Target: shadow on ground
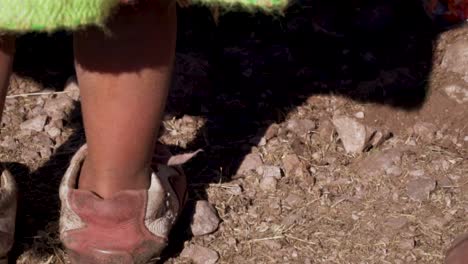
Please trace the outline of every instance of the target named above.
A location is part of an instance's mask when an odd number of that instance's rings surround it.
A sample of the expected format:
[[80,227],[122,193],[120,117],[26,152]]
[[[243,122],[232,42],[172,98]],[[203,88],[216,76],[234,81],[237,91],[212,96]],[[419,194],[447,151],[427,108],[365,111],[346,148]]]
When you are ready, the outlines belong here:
[[[164,254],[164,260],[177,255],[191,236],[189,230],[190,214],[195,200],[206,197],[205,188],[209,183],[229,181],[235,174],[242,159],[259,140],[269,125],[283,121],[288,112],[304,102],[309,96],[319,94],[334,94],[364,102],[385,104],[411,111],[417,110],[424,103],[426,95],[426,82],[431,70],[433,40],[437,33],[417,1],[316,1],[308,0],[292,6],[284,17],[271,17],[238,13],[223,15],[216,26],[209,11],[201,8],[185,9],[179,12],[179,37],[178,52],[182,54],[195,54],[209,62],[206,68],[207,78],[194,84],[186,93],[191,96],[171,97],[167,111],[174,116],[185,114],[205,117],[207,121],[187,150],[172,148],[176,152],[203,148],[205,152],[187,165],[187,173],[190,177],[190,201],[184,216],[172,235],[173,243]],[[19,179],[21,188],[46,197],[40,199],[35,194],[25,197],[25,205],[20,215],[21,230],[18,235],[17,254],[24,245],[30,245],[38,230],[46,230],[48,224],[57,220],[59,207],[58,198],[58,184],[72,154],[85,141],[80,124],[78,132],[70,138],[44,166],[31,174],[23,170],[23,178]],[[19,40],[17,60],[15,66],[17,72],[32,77],[48,86],[61,87],[65,80],[73,71],[70,36],[66,34],[57,34],[47,38],[43,36],[26,36]]]

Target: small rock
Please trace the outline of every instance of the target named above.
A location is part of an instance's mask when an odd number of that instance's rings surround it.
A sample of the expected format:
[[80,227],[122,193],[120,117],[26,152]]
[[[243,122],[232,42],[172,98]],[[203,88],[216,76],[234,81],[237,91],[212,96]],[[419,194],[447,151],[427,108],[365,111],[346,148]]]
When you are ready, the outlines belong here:
[[371,147],[375,148],[378,147],[384,143],[387,140],[392,137],[392,133],[390,131],[384,130],[374,130],[374,132],[370,133],[370,139],[368,140],[367,147],[373,146]]
[[284,200],[285,203],[291,207],[296,207],[300,205],[303,201],[302,197],[299,196],[299,195],[292,193],[290,193]]
[[443,57],[442,59],[441,66],[448,70],[448,71],[453,72],[459,74],[463,77],[466,77],[468,74],[468,39],[460,39],[447,47],[444,51]]
[[51,149],[47,147],[43,147],[42,149],[41,147],[40,153],[40,157],[44,159],[45,158],[49,158],[52,154],[52,153]]
[[448,175],[447,175],[449,179],[456,182],[460,181],[461,177],[462,178],[460,175],[454,174],[450,174]]
[[411,199],[417,201],[423,201],[429,198],[430,193],[434,190],[435,190],[436,185],[436,181],[432,179],[428,178],[417,178],[409,181],[407,185],[407,193],[410,198]]
[[282,207],[281,206],[281,201],[278,197],[278,199],[271,199],[268,204],[269,207],[274,210],[279,211],[280,211]]
[[296,250],[293,250],[291,254],[291,257],[296,258],[298,258],[298,254]]
[[382,175],[383,173],[387,173],[387,171],[398,170],[397,168],[400,168],[401,162],[401,158],[403,154],[403,151],[399,149],[390,149],[388,150],[375,152],[370,155],[363,160],[357,163],[357,172],[361,174],[367,175],[372,177],[376,177]]
[[232,194],[233,195],[238,195],[242,194],[242,190],[243,191],[241,186],[237,184],[236,185],[230,186],[228,189],[228,193]]
[[277,179],[273,177],[264,177],[260,182],[260,188],[264,191],[275,191],[277,188]]
[[461,87],[456,85],[449,85],[444,88],[444,90],[448,97],[455,101],[459,104],[467,103],[468,101],[468,88]]
[[5,136],[5,137],[1,143],[0,142],[0,146],[6,149],[11,150],[16,149],[18,145],[14,138],[10,136]]
[[361,111],[356,113],[355,114],[354,116],[359,119],[363,119],[364,117],[364,113]]
[[316,152],[311,155],[311,156],[313,160],[318,161],[322,160],[322,153],[320,152]]
[[410,250],[414,248],[415,244],[415,242],[413,238],[409,238],[407,239],[403,239],[399,241],[398,246],[400,249],[405,250]]
[[286,154],[282,159],[283,167],[286,175],[288,176],[292,176],[297,175],[301,170],[302,172],[302,164],[297,155],[293,154]]
[[197,121],[195,117],[193,116],[188,115],[184,115],[181,119],[182,123],[185,124],[193,123],[197,123]]
[[1,119],[0,127],[5,127],[6,125],[11,123],[11,118],[5,114],[4,113]]
[[238,242],[235,238],[231,237],[228,237],[227,241],[226,241],[229,246],[232,247],[236,246],[238,243]]
[[264,137],[260,138],[260,139],[258,143],[258,146],[265,146],[267,142],[266,138]]
[[282,225],[286,227],[289,227],[295,224],[300,221],[303,217],[302,215],[298,213],[293,212],[283,218],[281,222],[281,226]]
[[38,153],[38,152],[32,150],[26,149],[22,149],[21,158],[23,160],[29,162],[35,161],[41,158]]
[[442,158],[435,160],[431,163],[434,165],[434,169],[438,171],[446,171],[450,169],[451,165],[445,158]]
[[333,135],[334,129],[332,122],[327,119],[323,120],[322,120],[319,122],[318,133],[320,137],[321,138],[326,141],[331,141]]
[[413,170],[408,172],[408,176],[409,175],[415,178],[424,177],[425,175],[425,171],[422,169],[416,169],[418,170]]
[[54,145],[52,141],[48,136],[43,133],[37,133],[32,140],[33,145],[36,146],[43,148],[44,147],[51,147]]
[[220,222],[218,215],[215,208],[206,200],[201,200],[196,202],[195,209],[191,225],[191,231],[194,236],[200,236],[210,234],[217,230]]
[[316,174],[317,173],[317,169],[315,167],[311,167],[310,166],[309,171],[311,174]]
[[272,177],[278,180],[282,178],[281,170],[279,167],[275,166],[266,165],[261,167],[263,171],[263,173],[262,173],[264,178],[271,177]]
[[59,119],[61,120],[51,120],[48,124],[48,126],[53,127],[54,127],[58,128],[62,130],[64,128],[63,124],[63,120]]
[[46,102],[44,106],[44,111],[54,120],[66,119],[67,117],[70,113],[74,106],[74,102],[73,99],[67,96],[60,96]]
[[54,139],[55,143],[54,147],[57,148],[61,146],[66,140],[66,138],[62,135]]
[[333,123],[347,153],[358,153],[363,151],[366,146],[367,136],[367,131],[365,126],[356,120],[349,117],[341,116],[333,118]]
[[273,124],[269,126],[265,132],[264,138],[267,140],[269,140],[277,136],[279,129],[279,125],[277,124]]
[[76,101],[78,101],[80,96],[80,91],[76,77],[73,76],[68,79],[65,85],[64,91],[66,92],[69,97]]
[[46,131],[48,135],[52,138],[56,138],[56,137],[60,136],[61,132],[61,130],[59,128],[55,127],[48,127],[50,128],[46,128]]
[[39,115],[43,114],[43,107],[41,106],[37,106],[32,109],[31,109],[27,115],[28,118],[33,118]]
[[47,120],[47,116],[43,115],[40,115],[28,120],[27,120],[20,124],[20,129],[25,130],[27,130],[41,132],[43,129]]
[[317,128],[316,124],[314,121],[307,119],[292,119],[287,122],[286,127],[288,130],[294,133],[300,137],[303,138],[307,137],[308,134]]
[[452,181],[449,177],[445,177],[441,178],[441,179],[437,181],[437,185],[443,188],[450,188],[454,186],[453,182]]
[[401,176],[403,172],[400,166],[394,165],[392,165],[386,168],[385,167],[385,171],[386,175],[396,177]]
[[244,159],[240,165],[238,170],[237,173],[240,174],[245,174],[251,171],[255,170],[263,165],[262,159],[261,158],[259,154],[255,153],[251,153],[251,154],[246,155]]
[[386,220],[384,225],[389,228],[393,230],[399,230],[406,226],[408,222],[407,218],[403,216],[394,216],[396,217],[391,217]]
[[468,136],[465,136],[464,139],[465,142],[468,142]]
[[217,262],[219,258],[219,256],[217,252],[211,249],[204,247],[196,245],[191,245],[189,246],[184,248],[180,255],[182,258],[186,258],[191,260],[194,264],[213,264]]
[[426,122],[417,122],[413,127],[413,131],[415,135],[419,137],[424,141],[429,143],[433,141],[435,137],[437,131],[437,127],[434,124]]
[[4,113],[2,121],[2,123],[4,122],[8,122],[3,124],[2,125],[8,124],[10,126],[19,126],[24,120],[20,115],[16,114],[11,114],[7,116],[6,113]]
[[302,142],[298,137],[291,142],[291,148],[295,154],[299,156],[303,156],[306,155],[308,149],[307,145]]

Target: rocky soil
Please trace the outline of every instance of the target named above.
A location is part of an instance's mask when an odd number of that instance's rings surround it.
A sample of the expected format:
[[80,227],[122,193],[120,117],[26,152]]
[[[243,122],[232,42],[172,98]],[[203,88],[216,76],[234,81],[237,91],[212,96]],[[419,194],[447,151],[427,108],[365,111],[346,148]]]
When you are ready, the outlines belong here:
[[[178,154],[201,148],[205,150],[185,166],[191,187],[189,204],[171,237],[171,246],[164,252],[161,263],[442,263],[445,251],[455,238],[468,230],[468,27],[459,27],[437,34],[427,20],[406,25],[404,21],[383,21],[380,30],[386,32],[387,39],[372,29],[362,27],[344,28],[310,11],[293,8],[287,18],[271,21],[264,17],[259,21],[241,14],[222,17],[217,27],[213,27],[204,10],[182,11],[176,72],[160,140]],[[58,184],[72,154],[85,141],[79,109],[79,88],[73,78],[59,84],[38,78],[28,73],[35,65],[19,65],[12,80],[1,125],[0,156],[17,178],[21,192],[17,237],[14,253],[18,263],[66,263],[66,256],[57,238],[58,200]],[[63,79],[53,64],[64,65],[61,56],[40,72],[54,80]],[[37,53],[39,48],[30,50],[19,48],[20,61]],[[227,22],[242,19],[248,27],[242,31]],[[336,15],[328,9],[328,18]],[[72,61],[65,60],[65,70]]]

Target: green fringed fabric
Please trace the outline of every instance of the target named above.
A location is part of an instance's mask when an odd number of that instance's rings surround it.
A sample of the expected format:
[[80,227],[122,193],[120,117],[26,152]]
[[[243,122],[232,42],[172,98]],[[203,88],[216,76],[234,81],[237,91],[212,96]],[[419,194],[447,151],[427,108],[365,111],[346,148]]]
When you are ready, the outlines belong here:
[[73,30],[86,25],[103,25],[105,21],[110,15],[112,10],[119,4],[119,0],[0,0],[0,31],[12,31],[18,33],[32,31],[42,31],[49,32],[63,29],[66,30]]
[[[64,30],[73,31],[86,26],[104,26],[106,21],[112,14],[113,10],[120,4],[121,0],[0,0],[0,32],[12,32],[16,33],[39,32],[51,32],[59,30]],[[212,6],[219,6],[227,9],[244,10],[249,12],[256,11],[261,11],[269,13],[277,13],[282,11],[286,6],[288,0],[192,0],[193,4],[197,5]]]

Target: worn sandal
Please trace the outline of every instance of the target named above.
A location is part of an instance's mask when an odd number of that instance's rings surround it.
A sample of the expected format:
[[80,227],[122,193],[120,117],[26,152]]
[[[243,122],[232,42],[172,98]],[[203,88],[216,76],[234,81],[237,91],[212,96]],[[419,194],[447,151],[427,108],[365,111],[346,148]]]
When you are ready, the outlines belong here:
[[[112,264],[143,264],[159,256],[168,243],[168,236],[182,209],[187,195],[186,179],[180,165],[195,154],[176,157],[172,157],[165,154],[155,156],[152,177],[149,190],[126,190],[116,193],[111,199],[102,199],[92,192],[75,188],[82,163],[86,157],[87,149],[85,144],[73,157],[60,186],[60,197],[62,204],[60,220],[60,237],[68,253],[72,263],[87,264],[101,263]],[[165,157],[165,163],[161,163]]]

